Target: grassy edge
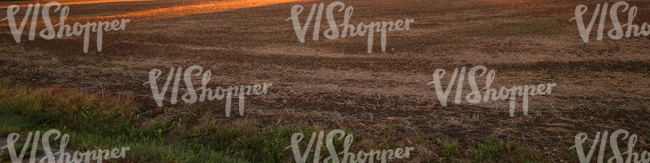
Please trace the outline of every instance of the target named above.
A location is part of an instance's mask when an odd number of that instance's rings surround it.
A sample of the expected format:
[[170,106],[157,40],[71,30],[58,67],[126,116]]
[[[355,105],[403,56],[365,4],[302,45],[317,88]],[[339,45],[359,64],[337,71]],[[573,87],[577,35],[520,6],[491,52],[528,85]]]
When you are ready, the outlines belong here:
[[[33,88],[28,86],[3,82],[0,86],[0,120],[0,136],[4,137],[13,132],[17,132],[22,135],[28,132],[39,130],[43,132],[50,129],[58,129],[71,136],[68,149],[85,150],[130,147],[131,151],[123,161],[129,162],[291,162],[294,154],[284,148],[289,145],[291,134],[298,132],[304,133],[308,138],[312,132],[324,130],[328,132],[327,127],[315,126],[299,126],[289,122],[277,126],[267,127],[255,120],[247,120],[226,124],[185,127],[192,115],[186,112],[178,111],[143,119],[137,112],[138,106],[129,98],[117,98],[94,95],[72,90],[64,90],[60,88]],[[409,145],[417,145],[416,154],[421,155],[416,160],[423,162],[547,162],[549,158],[544,156],[540,151],[517,143],[498,140],[488,140],[482,143],[460,142],[440,134],[419,134],[413,138],[417,141]],[[353,151],[378,149],[385,149],[386,145],[401,138],[396,133],[394,126],[380,130],[380,139],[366,138],[352,145]],[[159,118],[165,120],[148,126],[136,125],[140,122],[147,121]],[[576,158],[567,150],[563,155],[570,158]],[[342,143],[335,143],[337,149],[342,149]],[[303,141],[300,147],[305,147],[307,142]],[[360,133],[353,130],[345,133]],[[0,158],[7,157],[1,154]]]

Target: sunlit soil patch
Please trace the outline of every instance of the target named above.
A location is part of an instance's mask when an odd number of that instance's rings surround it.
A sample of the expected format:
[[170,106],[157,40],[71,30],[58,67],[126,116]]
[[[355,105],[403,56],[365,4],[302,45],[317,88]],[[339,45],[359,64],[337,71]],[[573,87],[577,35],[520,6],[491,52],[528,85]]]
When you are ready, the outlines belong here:
[[129,18],[133,21],[139,21],[154,20],[174,18],[183,17],[198,14],[202,14],[226,11],[248,8],[272,5],[277,4],[285,3],[302,2],[308,2],[314,0],[237,0],[233,1],[205,2],[196,3],[188,5],[173,7],[155,9],[132,12],[121,14],[99,17],[99,19]]
[[[111,3],[130,2],[135,2],[150,1],[154,1],[152,0],[96,0],[78,1],[65,0],[61,1],[56,1],[64,5],[75,5],[90,4],[107,3]],[[47,0],[49,1],[20,1],[21,5],[17,5],[22,8],[23,7],[27,7],[31,4],[38,3],[40,3],[39,6],[42,6],[51,1]],[[9,2],[8,4],[6,3],[2,5],[1,9],[5,9],[11,4],[17,3],[15,2]]]
[[[166,19],[173,18],[184,17],[192,15],[220,12],[240,9],[265,6],[285,3],[304,2],[315,1],[313,0],[233,0],[235,1],[199,2],[187,5],[172,7],[154,9],[130,12],[119,14],[95,17],[72,17],[65,19],[68,22],[78,22],[83,23],[87,21],[107,21],[119,19],[131,19],[131,22]],[[117,2],[140,1],[142,0],[106,0],[104,1],[90,1],[85,4],[96,3]],[[58,23],[58,18],[59,12],[50,13],[53,24]],[[7,22],[1,22],[0,27],[8,27]],[[43,24],[43,20],[39,19],[37,23],[39,24]],[[62,3],[62,5],[68,5],[71,3]]]

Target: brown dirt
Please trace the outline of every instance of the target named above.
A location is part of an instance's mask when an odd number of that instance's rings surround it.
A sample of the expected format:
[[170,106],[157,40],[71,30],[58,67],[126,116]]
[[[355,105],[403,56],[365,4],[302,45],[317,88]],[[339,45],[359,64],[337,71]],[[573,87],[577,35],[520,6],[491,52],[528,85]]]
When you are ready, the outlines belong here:
[[[0,27],[0,78],[46,87],[55,86],[116,94],[135,94],[145,111],[157,108],[148,85],[143,85],[148,79],[148,72],[153,68],[161,69],[165,75],[173,67],[188,67],[196,64],[214,72],[210,87],[271,82],[273,86],[269,95],[246,98],[246,117],[262,118],[266,124],[273,125],[278,117],[286,117],[292,121],[309,125],[318,124],[372,131],[378,122],[396,122],[400,135],[412,135],[415,130],[427,133],[441,133],[459,139],[480,141],[492,138],[514,140],[535,146],[550,146],[579,132],[592,133],[625,129],[640,136],[649,143],[650,94],[649,79],[650,58],[647,37],[613,40],[606,37],[603,41],[582,42],[574,21],[570,21],[576,5],[585,4],[592,8],[603,0],[444,0],[438,1],[404,0],[398,3],[390,0],[359,0],[344,3],[355,7],[352,23],[411,18],[416,20],[409,31],[395,31],[388,34],[387,53],[380,52],[377,35],[372,55],[366,53],[366,36],[328,40],[322,37],[316,41],[311,40],[311,29],[307,32],[306,43],[301,44],[296,37],[289,19],[291,6],[297,3],[276,4],[230,10],[218,10],[158,19],[146,19],[128,24],[125,31],[104,32],[103,51],[97,53],[92,36],[88,55],[82,52],[83,37],[48,40],[38,39],[15,43],[7,26]],[[493,88],[532,84],[557,83],[551,95],[532,96],[529,116],[522,116],[520,101],[514,118],[509,117],[507,103],[500,101],[476,104],[464,103],[442,107],[437,100],[433,86],[427,86],[435,69],[442,68],[448,71],[465,66],[469,68],[479,64],[498,71]],[[159,8],[166,8],[205,2],[152,1],[70,5],[70,16],[81,22],[98,20],[91,17],[108,16]],[[238,115],[226,119],[223,100],[188,105],[180,104],[174,107],[192,110],[225,120],[242,118]],[[627,1],[639,7],[638,22],[647,21],[650,16],[648,1]],[[314,2],[301,2],[307,13]],[[464,94],[470,91],[466,84]],[[12,3],[2,2],[1,7]],[[172,107],[167,101],[164,107]]]

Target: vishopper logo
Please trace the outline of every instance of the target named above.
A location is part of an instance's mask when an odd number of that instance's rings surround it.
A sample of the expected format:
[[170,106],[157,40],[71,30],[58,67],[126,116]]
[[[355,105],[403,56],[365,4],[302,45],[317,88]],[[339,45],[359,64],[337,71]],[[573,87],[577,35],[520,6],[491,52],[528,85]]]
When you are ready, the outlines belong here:
[[[268,90],[268,87],[272,86],[272,83],[268,83],[249,85],[231,86],[225,89],[218,87],[213,90],[207,87],[207,85],[212,78],[212,74],[210,70],[203,71],[203,67],[196,65],[190,67],[183,72],[182,67],[178,67],[174,73],[175,69],[171,68],[164,85],[162,89],[158,88],[157,80],[160,75],[162,75],[162,71],[158,69],[154,69],[149,72],[149,81],[145,83],[150,85],[155,101],[159,107],[163,107],[163,101],[171,81],[174,77],[174,82],[171,95],[171,104],[177,104],[178,100],[178,93],[181,76],[183,73],[183,78],[187,91],[181,98],[186,104],[192,104],[198,101],[201,102],[205,101],[206,99],[211,101],[216,99],[219,100],[226,99],[226,117],[230,117],[232,98],[237,96],[239,99],[239,112],[242,117],[244,112],[245,95],[256,95],[267,94]],[[203,75],[201,81],[201,87],[195,90],[192,81],[192,74],[194,71],[198,71],[195,76]],[[197,90],[202,92],[197,96]]]
[[[354,10],[352,6],[345,7],[344,2],[336,1],[329,4],[325,12],[328,24],[330,28],[324,31],[323,35],[330,40],[338,39],[339,37],[344,38],[349,35],[351,37],[368,35],[367,49],[368,53],[372,53],[374,37],[375,32],[381,32],[381,46],[382,52],[386,52],[387,31],[404,30],[409,30],[410,23],[414,23],[414,19],[398,20],[394,22],[372,22],[368,24],[360,23],[356,26],[349,24],[349,21],[352,16]],[[291,20],[296,34],[301,43],[305,43],[305,35],[314,15],[317,6],[315,3],[311,9],[309,16],[302,27],[299,20],[299,15],[305,8],[301,5],[294,5],[291,10],[291,17],[285,21]],[[319,40],[321,20],[324,8],[324,3],[321,3],[318,7],[318,12],[315,20],[313,32],[313,41]],[[334,9],[340,6],[338,12],[342,12],[344,8],[345,8],[345,13],[343,23],[337,26],[334,16]],[[344,27],[340,33],[339,31],[339,27]]]
[[[356,154],[353,152],[349,152],[349,148],[353,142],[353,134],[347,134],[346,136],[345,131],[338,129],[329,132],[325,140],[327,150],[330,156],[325,158],[322,162],[325,163],[366,163],[364,162],[373,163],[375,160],[384,163],[388,160],[391,160],[396,158],[400,159],[405,158],[409,158],[411,152],[415,149],[411,147],[384,150],[372,150],[367,153],[360,151]],[[306,148],[304,153],[300,154],[299,144],[305,136],[301,133],[294,133],[291,138],[291,145],[285,149],[291,148],[293,152],[296,163],[303,163],[307,162],[308,157],[312,150],[312,147],[315,145],[314,157],[313,158],[315,163],[321,162],[321,147],[323,143],[324,131],[320,131],[318,135],[318,140],[316,140],[317,133],[313,132],[308,145]],[[343,139],[343,151],[337,153],[334,143],[335,139],[333,138],[338,135],[339,142]],[[342,158],[338,156],[342,154]],[[315,140],[316,144],[313,144]]]
[[[111,150],[107,149],[90,150],[82,153],[76,151],[72,154],[64,151],[68,143],[70,136],[67,134],[61,135],[60,130],[52,129],[40,135],[40,131],[36,131],[35,133],[29,132],[24,144],[18,155],[15,143],[19,142],[20,135],[16,133],[9,134],[7,138],[7,144],[8,152],[13,163],[18,163],[23,162],[23,158],[29,148],[30,143],[32,144],[31,148],[30,161],[28,162],[32,163],[36,161],[36,152],[39,142],[42,142],[44,152],[47,156],[40,159],[39,163],[48,162],[46,163],[83,162],[87,163],[94,160],[100,163],[104,160],[121,158],[125,158],[126,154],[130,147],[115,148]],[[49,142],[50,139],[54,136],[53,140],[60,139],[59,149],[57,153],[53,153]]]
[[[613,29],[609,30],[607,34],[611,39],[618,40],[624,37],[628,38],[632,36],[638,37],[642,35],[645,36],[650,36],[650,25],[646,22],[641,25],[633,24],[635,18],[637,14],[638,8],[635,6],[630,7],[629,3],[622,1],[615,3],[608,9],[608,3],[604,3],[603,5],[597,4],[595,8],[589,24],[585,27],[585,23],[582,16],[587,12],[588,8],[586,5],[578,5],[575,10],[575,17],[569,21],[575,20],[581,37],[585,43],[589,42],[590,34],[598,16],[600,14],[598,29],[596,39],[601,41],[603,37],[607,15],[608,11],[609,12],[611,22],[613,26]],[[618,12],[621,7],[623,12],[628,12],[627,23],[621,25],[619,21]],[[626,32],[622,30],[626,28]]]
[[[580,163],[589,163],[592,159],[592,157],[599,143],[600,143],[600,147],[597,160],[599,163],[603,162],[605,150],[607,145],[607,141],[609,140],[610,148],[615,157],[611,157],[607,162],[611,163],[614,161],[618,163],[632,163],[632,161],[635,163],[646,163],[650,162],[650,154],[648,151],[644,151],[641,153],[634,152],[634,147],[639,137],[635,134],[630,135],[628,131],[623,129],[619,129],[609,135],[607,131],[602,132],[602,136],[600,132],[596,133],[595,137],[590,144],[591,144],[588,154],[585,155],[585,151],[583,149],[583,143],[587,141],[589,136],[585,133],[578,133],[575,137],[575,145],[570,149],[575,148],[579,158]],[[618,139],[622,136],[621,140],[627,139],[627,149],[623,150],[627,152],[621,153],[618,146]],[[622,154],[626,154],[628,156],[623,158]]]
[[[467,102],[475,104],[482,102],[487,102],[490,100],[510,100],[510,110],[509,108],[510,117],[514,117],[514,113],[517,101],[515,96],[519,96],[523,98],[523,106],[522,106],[524,115],[528,116],[529,99],[529,95],[542,95],[546,94],[548,95],[552,93],[552,87],[557,85],[554,83],[540,84],[536,86],[534,85],[514,86],[509,89],[505,87],[501,87],[498,91],[491,87],[497,73],[493,70],[488,71],[485,66],[478,65],[470,69],[468,73],[466,67],[462,67],[459,75],[458,68],[454,69],[450,82],[444,90],[441,84],[441,79],[445,76],[446,72],[444,69],[436,69],[433,74],[433,81],[432,81],[426,85],[434,84],[436,94],[440,103],[443,107],[447,107],[447,100],[454,84],[454,83],[458,77],[454,103],[456,104],[460,104],[462,100],[462,92],[466,74],[471,91],[465,98]],[[480,90],[476,82],[476,81],[477,72],[481,72],[478,77],[487,75],[485,79],[485,87]],[[483,89],[484,94],[480,94]]]
[[[61,7],[60,2],[52,1],[44,5],[41,12],[41,6],[39,2],[34,5],[30,3],[26,10],[25,14],[19,26],[18,26],[14,16],[19,12],[20,8],[18,5],[10,5],[7,9],[7,17],[1,20],[0,22],[7,20],[14,39],[18,43],[20,43],[23,31],[31,14],[31,21],[28,39],[34,41],[36,34],[36,30],[39,19],[39,13],[41,13],[43,23],[46,28],[40,31],[40,37],[46,40],[51,40],[55,38],[62,38],[65,31],[65,36],[81,36],[83,33],[84,40],[83,51],[87,54],[89,45],[90,33],[91,31],[96,33],[97,39],[96,41],[98,53],[102,51],[102,41],[103,32],[123,30],[126,28],[126,23],[131,21],[129,19],[113,20],[112,22],[104,21],[92,22],[88,22],[84,25],[77,22],[72,26],[65,23],[65,22],[70,10],[68,6]],[[52,7],[56,7],[53,12],[60,12],[59,23],[57,24],[52,24],[52,20],[50,17],[50,11]],[[59,27],[58,34],[54,27]]]

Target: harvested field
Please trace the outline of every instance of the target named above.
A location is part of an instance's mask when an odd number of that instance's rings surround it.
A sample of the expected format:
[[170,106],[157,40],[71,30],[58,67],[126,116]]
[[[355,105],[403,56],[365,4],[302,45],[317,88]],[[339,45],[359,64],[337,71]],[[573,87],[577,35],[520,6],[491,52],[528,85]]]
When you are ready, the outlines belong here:
[[[28,40],[30,24],[26,25],[21,42],[17,44],[6,20],[0,23],[0,79],[14,83],[22,83],[41,88],[57,87],[113,96],[133,96],[134,102],[140,105],[139,114],[157,121],[169,117],[171,110],[160,113],[149,84],[149,73],[153,68],[163,71],[157,83],[162,86],[171,68],[199,66],[212,72],[209,88],[272,83],[268,94],[246,97],[244,116],[240,116],[235,103],[230,118],[225,115],[226,100],[203,101],[192,104],[170,104],[169,92],[165,97],[163,109],[188,111],[195,115],[186,126],[175,129],[166,134],[171,142],[179,131],[207,124],[230,125],[254,120],[262,128],[274,128],[286,123],[309,126],[326,130],[338,129],[354,132],[358,148],[391,149],[407,145],[417,147],[409,159],[391,160],[397,162],[448,162],[444,147],[418,140],[417,135],[444,135],[468,146],[475,142],[484,143],[492,139],[515,142],[542,153],[542,158],[532,159],[537,162],[578,162],[575,152],[562,152],[558,144],[574,140],[575,135],[582,132],[592,136],[599,132],[623,129],[639,136],[635,149],[641,151],[650,149],[644,142],[650,142],[650,38],[642,36],[615,40],[606,36],[612,24],[607,20],[604,40],[596,40],[597,22],[587,44],[582,41],[574,16],[576,6],[582,4],[589,6],[584,19],[587,24],[596,5],[616,1],[588,0],[360,0],[342,2],[355,8],[349,24],[415,19],[409,29],[387,32],[386,52],[381,52],[380,33],[375,33],[372,53],[367,53],[368,35],[327,40],[323,34],[329,27],[324,13],[318,40],[313,40],[313,22],[306,32],[304,44],[299,42],[290,19],[292,6],[298,4],[305,8],[300,17],[301,24],[305,22],[313,4],[324,3],[326,8],[332,1],[294,0],[193,0],[189,1],[175,0],[145,1],[137,0],[112,1],[60,2],[70,7],[67,24],[126,19],[131,19],[124,30],[104,32],[101,52],[97,52],[96,35],[91,33],[88,53],[83,52],[84,38],[79,36],[58,38],[46,40],[37,35],[33,41]],[[496,73],[492,88],[556,83],[551,94],[530,96],[529,111],[526,117],[521,110],[522,100],[519,96],[514,116],[510,117],[509,102],[504,100],[470,103],[464,97],[472,91],[466,82],[463,88],[462,103],[454,103],[456,86],[452,87],[447,106],[441,106],[431,79],[436,68],[447,72],[441,83],[446,89],[454,69],[464,67],[468,69],[481,64]],[[633,0],[625,2],[638,7],[636,25],[650,21],[650,1]],[[15,3],[23,6],[16,16],[19,22],[29,1],[0,2],[0,17],[4,17],[8,6]],[[457,162],[471,162],[470,148],[457,152]],[[389,125],[395,141],[378,140],[385,135]],[[194,88],[200,87],[201,76],[194,76]],[[485,86],[485,77],[477,77],[478,87]],[[619,12],[621,22],[627,22],[627,12]],[[343,12],[335,14],[338,23],[343,22]],[[181,84],[178,98],[188,90]],[[36,32],[45,29],[41,21]]]

